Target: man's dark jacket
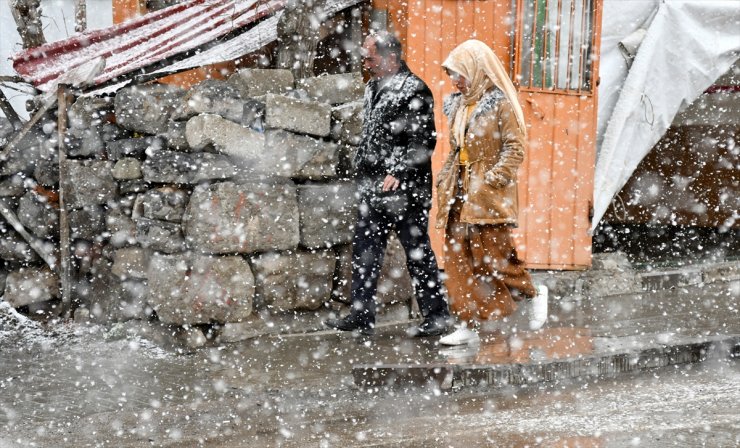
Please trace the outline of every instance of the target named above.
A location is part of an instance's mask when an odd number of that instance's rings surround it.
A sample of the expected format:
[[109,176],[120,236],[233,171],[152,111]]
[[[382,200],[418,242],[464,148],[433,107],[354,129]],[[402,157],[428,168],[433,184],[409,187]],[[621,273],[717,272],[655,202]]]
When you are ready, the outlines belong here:
[[[355,160],[356,172],[362,201],[371,205],[380,204],[391,195],[401,200],[408,206],[429,208],[431,201],[432,171],[431,158],[436,142],[433,95],[430,90],[422,80],[410,71],[406,64],[402,63],[401,69],[382,84],[377,78],[370,81],[365,89],[362,141]],[[401,185],[396,193],[381,193],[381,186],[385,177],[390,174],[400,180]]]

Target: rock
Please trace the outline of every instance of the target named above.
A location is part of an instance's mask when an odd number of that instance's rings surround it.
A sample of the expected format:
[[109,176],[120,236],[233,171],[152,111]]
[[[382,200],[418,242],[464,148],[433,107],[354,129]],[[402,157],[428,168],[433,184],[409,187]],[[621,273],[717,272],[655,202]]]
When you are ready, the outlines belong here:
[[187,191],[170,187],[163,187],[152,189],[137,197],[134,207],[140,214],[146,218],[175,222],[181,222],[189,199],[189,194]]
[[59,167],[58,160],[54,159],[43,159],[38,162],[34,170],[34,178],[38,184],[47,187],[54,187],[58,185],[59,181]]
[[0,291],[4,291],[6,283],[6,279],[8,274],[4,269],[0,269]]
[[296,256],[294,251],[287,252],[268,252],[251,257],[251,264],[255,280],[255,288],[254,305],[257,310],[268,309],[275,311],[284,311],[291,310],[296,296],[294,275],[296,263]]
[[105,222],[106,214],[104,208],[98,205],[91,205],[78,209],[69,211],[69,225],[72,239],[82,239],[91,241],[101,238],[102,234],[105,230]]
[[332,184],[307,184],[298,186],[298,204],[300,220],[300,245],[309,248],[324,248],[351,242],[357,211],[356,187],[353,182],[340,182]]
[[136,243],[136,224],[126,212],[119,208],[112,208],[108,210],[106,217],[106,228],[110,235],[110,243],[116,247],[120,247],[132,245]]
[[265,134],[265,148],[262,153],[269,157],[263,157],[259,164],[264,172],[274,175],[289,177],[299,180],[321,180],[336,177],[338,161],[338,146],[334,143],[325,141],[307,136],[292,133],[280,130],[267,130]]
[[276,156],[265,151],[265,138],[263,134],[227,120],[219,116],[210,114],[203,114],[191,118],[186,124],[186,136],[189,146],[194,149],[203,149],[212,145],[217,152],[230,156],[231,160],[237,167],[240,173],[250,173],[265,174],[269,171],[264,167],[269,166]]
[[302,79],[297,81],[296,87],[304,90],[312,98],[323,103],[334,104],[346,103],[362,99],[364,94],[365,86],[360,72],[320,76]]
[[216,257],[183,254],[169,255],[155,254],[151,260],[148,273],[149,283],[149,291],[148,302],[152,305],[161,321],[180,325],[217,322],[239,322],[249,317],[252,312],[252,301],[254,294],[254,278],[247,262],[239,256]]
[[302,252],[296,253],[296,272],[295,276],[296,288],[296,295],[293,308],[297,310],[314,310],[318,309],[325,303],[330,300],[331,296],[336,260],[333,251],[324,251]]
[[30,131],[6,154],[6,158],[0,164],[0,177],[22,174],[31,175],[39,161],[45,159],[50,159],[52,154],[57,153],[56,144],[56,134],[52,135],[52,131],[55,131],[55,122],[50,120],[43,122],[49,125],[42,128],[48,130],[48,134],[37,128]]
[[218,152],[229,155],[237,167],[241,176],[277,176],[301,179],[321,179],[335,176],[338,160],[336,144],[309,137],[280,130],[272,130],[262,133],[243,127],[215,115],[203,114],[192,118],[187,124],[186,133],[190,147],[201,149],[212,145]]
[[141,169],[141,162],[137,159],[125,157],[117,161],[114,166],[111,173],[114,179],[119,180],[128,180],[141,179],[143,175]]
[[138,84],[133,86],[121,89],[116,95],[114,103],[117,123],[124,128],[137,132],[147,134],[159,134],[167,132],[168,124],[171,115],[182,102],[186,92],[182,89],[170,85],[160,84]]
[[111,174],[111,170],[113,166],[111,162],[96,160],[68,160],[64,185],[66,206],[72,209],[81,208],[87,205],[102,204],[115,198],[117,185]]
[[149,264],[151,257],[151,250],[139,247],[128,247],[119,249],[114,252],[113,263],[111,272],[123,280],[132,278],[139,279],[147,279],[147,275]]
[[112,264],[103,258],[96,260],[92,277],[92,282],[88,291],[81,295],[81,301],[90,309],[95,322],[113,322],[126,321],[132,319],[147,319],[152,311],[145,302],[148,295],[148,287],[146,283],[136,279],[130,279],[122,280],[112,273]]
[[301,100],[279,95],[267,94],[266,103],[265,124],[267,128],[278,128],[294,132],[325,137],[329,135],[331,130],[331,109],[329,105],[317,102]]
[[165,221],[143,218],[139,218],[136,222],[136,240],[140,243],[142,247],[170,254],[183,251],[186,247],[180,224]]
[[169,121],[168,124],[167,132],[159,137],[165,138],[168,149],[186,152],[192,151],[186,139],[186,127],[187,121]]
[[131,180],[125,180],[119,182],[119,193],[122,195],[128,195],[137,193],[141,193],[147,191],[150,187],[149,183],[141,179],[135,179]]
[[298,310],[314,310],[320,308],[331,296],[336,259],[333,251],[325,251],[301,252],[266,253],[255,256],[251,259],[255,277],[255,302],[261,309],[265,308],[275,312],[280,312]]
[[24,178],[23,176],[17,174],[0,180],[0,197],[20,197],[25,193]]
[[192,87],[185,96],[181,108],[174,113],[172,117],[173,120],[187,120],[196,115],[204,113],[218,115],[228,120],[238,123],[242,121],[244,105],[240,91],[237,87],[225,81],[213,79],[207,79]]
[[206,253],[250,253],[275,250],[285,250],[295,248],[299,242],[298,209],[295,186],[290,182],[268,181],[239,184],[228,182],[214,184],[204,188],[196,188],[190,199],[184,222],[185,233],[191,246]]
[[106,118],[100,119],[95,119],[87,118],[82,121],[90,123],[82,127],[69,126],[65,135],[65,148],[68,156],[75,158],[104,158],[106,145],[116,140],[131,137],[131,132],[110,121],[115,118],[111,112]]
[[241,124],[259,132],[264,131],[265,107],[265,102],[251,98],[247,98],[244,102]]
[[266,323],[258,316],[250,316],[241,322],[231,323],[226,323],[222,325],[219,334],[217,338],[217,342],[222,343],[231,343],[243,341],[261,336],[270,332],[270,329]]
[[105,145],[100,134],[96,128],[89,128],[81,130],[69,130],[66,135],[65,149],[69,157],[78,158],[99,158],[104,153]]
[[85,324],[90,322],[90,310],[86,308],[77,308],[74,313],[74,319],[75,323],[80,324]]
[[67,135],[69,140],[65,146],[70,157],[93,158],[102,158],[106,153],[107,146],[116,140],[125,139],[131,136],[131,132],[111,123],[104,124],[82,129],[70,129]]
[[0,117],[0,148],[5,147],[10,141],[15,131],[13,124],[8,119],[4,117]]
[[350,103],[341,105],[332,108],[332,130],[331,134],[332,138],[343,143],[356,146],[360,144],[363,122],[363,101],[357,101]]
[[143,160],[147,155],[164,149],[166,145],[163,138],[156,136],[149,136],[138,138],[129,138],[113,141],[106,144],[106,151],[109,159],[115,161],[124,158],[129,157]]
[[41,239],[59,235],[59,211],[47,202],[46,197],[38,195],[32,191],[28,191],[19,201],[17,215],[19,222],[31,233]]
[[241,98],[252,98],[264,95],[270,93],[280,94],[292,90],[294,86],[294,79],[291,71],[283,69],[243,69],[238,71],[229,78],[228,82],[236,87],[241,94]]
[[188,348],[193,349],[199,348],[205,346],[207,342],[207,338],[201,329],[193,327],[188,327],[183,330],[178,339],[180,339],[184,345]]
[[89,97],[78,97],[74,103],[68,108],[68,127],[78,129],[88,129],[96,127],[106,123],[111,123],[114,119],[114,109],[113,98],[107,97],[87,96]]
[[47,301],[52,299],[59,298],[60,292],[59,277],[47,268],[39,268],[29,267],[10,272],[7,277],[4,294],[4,299],[12,306],[16,308],[35,303]]
[[194,184],[204,181],[222,180],[230,178],[236,174],[236,168],[228,157],[220,154],[198,153],[193,154],[170,151],[159,151],[147,158],[142,168],[145,181],[156,183]]

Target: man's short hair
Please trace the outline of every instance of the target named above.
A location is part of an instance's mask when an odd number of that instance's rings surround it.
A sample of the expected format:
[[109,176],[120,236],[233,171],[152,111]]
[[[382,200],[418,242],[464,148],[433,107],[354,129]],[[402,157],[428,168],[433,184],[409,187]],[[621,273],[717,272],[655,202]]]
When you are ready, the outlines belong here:
[[383,57],[387,57],[391,55],[395,56],[396,60],[400,62],[402,59],[402,48],[400,40],[392,33],[385,31],[379,31],[372,35],[375,45],[377,53]]

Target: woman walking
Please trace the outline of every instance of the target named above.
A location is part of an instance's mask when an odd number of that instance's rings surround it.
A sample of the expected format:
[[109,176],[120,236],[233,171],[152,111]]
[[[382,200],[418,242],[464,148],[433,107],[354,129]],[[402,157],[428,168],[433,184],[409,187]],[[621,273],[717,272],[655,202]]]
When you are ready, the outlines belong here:
[[526,130],[523,114],[515,89],[502,64],[489,47],[477,40],[468,40],[453,50],[443,64],[458,92],[446,97],[444,110],[449,122],[451,151],[438,177],[437,189],[438,207],[437,228],[445,228],[445,270],[452,311],[459,317],[460,324],[456,330],[439,341],[447,346],[478,342],[477,330],[481,321],[501,319],[517,310],[514,302],[533,297],[530,328],[539,330],[547,318],[547,291],[546,287],[535,288],[513,245],[511,231],[517,224],[517,171],[524,157]]

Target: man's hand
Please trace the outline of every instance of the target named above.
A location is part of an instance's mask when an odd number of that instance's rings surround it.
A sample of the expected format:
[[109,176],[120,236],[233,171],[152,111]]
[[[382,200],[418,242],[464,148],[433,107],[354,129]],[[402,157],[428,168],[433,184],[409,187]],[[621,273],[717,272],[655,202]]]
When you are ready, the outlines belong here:
[[394,191],[399,187],[400,183],[400,181],[391,175],[387,175],[383,182],[382,191],[385,192],[390,191]]

